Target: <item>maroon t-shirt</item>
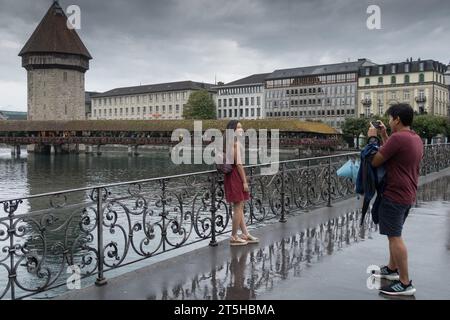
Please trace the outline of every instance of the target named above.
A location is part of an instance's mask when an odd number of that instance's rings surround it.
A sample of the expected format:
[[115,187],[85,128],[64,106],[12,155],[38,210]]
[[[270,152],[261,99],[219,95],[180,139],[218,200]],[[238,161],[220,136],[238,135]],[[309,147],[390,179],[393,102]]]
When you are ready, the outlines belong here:
[[423,144],[421,138],[412,130],[406,130],[404,131],[396,132],[391,135],[379,151],[385,160],[386,175],[386,185],[383,195],[390,200],[396,203],[407,205],[415,203],[418,182],[420,162],[423,156]]

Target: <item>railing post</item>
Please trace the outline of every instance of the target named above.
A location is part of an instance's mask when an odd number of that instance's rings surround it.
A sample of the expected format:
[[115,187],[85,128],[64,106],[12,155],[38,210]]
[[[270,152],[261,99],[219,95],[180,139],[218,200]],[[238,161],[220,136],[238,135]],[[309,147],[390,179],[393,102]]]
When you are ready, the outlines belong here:
[[216,240],[216,216],[215,214],[217,210],[215,202],[216,198],[216,175],[212,173],[211,178],[210,188],[211,202],[211,206],[210,210],[211,214],[211,239],[209,245],[210,246],[214,247],[218,245],[218,244]]
[[9,221],[8,231],[10,243],[8,252],[10,263],[10,269],[8,275],[8,280],[10,284],[10,292],[11,300],[15,300],[15,283],[17,276],[15,272],[15,261],[14,257],[15,255],[16,249],[14,241],[15,228],[14,219],[14,213],[21,202],[22,204],[22,200],[16,201],[10,201],[3,203],[4,207],[8,213]]
[[331,157],[329,157],[328,160],[328,177],[327,175],[328,183],[328,196],[327,207],[331,207],[332,206],[331,203]]
[[97,238],[98,260],[98,275],[95,283],[97,286],[101,286],[107,284],[107,282],[103,274],[104,260],[104,256],[103,233],[103,212],[102,207],[103,205],[101,188],[96,188],[97,200]]
[[285,164],[281,164],[281,216],[279,222],[285,223],[287,221],[285,217]]
[[249,211],[250,217],[250,224],[253,224],[254,209],[253,206],[253,191],[252,182],[253,172],[254,168],[252,167],[251,166],[249,175],[249,179],[250,185],[249,183],[250,201],[250,207]]
[[167,202],[166,195],[166,179],[161,179],[161,184],[162,196],[161,200],[162,208],[161,217],[162,215],[162,230],[161,234],[162,238],[163,252],[167,251],[166,250],[167,235],[166,224],[166,215],[167,217],[166,208],[166,200]]

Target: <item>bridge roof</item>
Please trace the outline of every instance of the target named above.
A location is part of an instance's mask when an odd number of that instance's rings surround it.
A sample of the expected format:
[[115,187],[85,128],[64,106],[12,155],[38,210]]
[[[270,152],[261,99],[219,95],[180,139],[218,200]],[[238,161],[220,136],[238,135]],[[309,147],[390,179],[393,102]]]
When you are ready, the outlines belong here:
[[[191,131],[194,129],[194,120],[89,120],[85,121],[81,120],[71,121],[22,121],[4,120],[0,122],[0,132],[46,131],[142,131],[146,132],[151,131],[170,132],[179,128],[184,128]],[[306,132],[324,134],[339,134],[335,129],[323,123],[319,122],[292,120],[271,119],[269,120],[241,120],[244,129],[278,129],[285,132]],[[229,120],[202,120],[202,129],[216,128],[220,130],[224,130]]]

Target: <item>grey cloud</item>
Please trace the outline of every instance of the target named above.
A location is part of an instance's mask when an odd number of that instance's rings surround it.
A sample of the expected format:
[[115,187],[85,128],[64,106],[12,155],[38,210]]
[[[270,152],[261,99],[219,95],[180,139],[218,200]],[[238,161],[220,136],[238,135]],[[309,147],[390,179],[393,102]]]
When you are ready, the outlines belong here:
[[[86,88],[90,90],[103,91],[113,87],[189,79],[198,81],[213,82],[215,73],[218,80],[227,82],[252,73],[269,72],[274,69],[335,62],[366,57],[380,63],[403,60],[407,57],[435,59],[445,63],[449,62],[450,2],[446,0],[419,1],[415,0],[313,0],[306,1],[238,0],[164,0],[158,1],[138,0],[124,1],[61,0],[61,4],[64,8],[71,4],[79,5],[82,12],[82,29],[78,32],[94,58],[86,75]],[[50,0],[0,0],[0,103],[0,108],[26,109],[26,72],[21,67],[17,54],[51,4]],[[371,4],[378,4],[381,8],[382,30],[369,31],[366,27],[366,7]]]

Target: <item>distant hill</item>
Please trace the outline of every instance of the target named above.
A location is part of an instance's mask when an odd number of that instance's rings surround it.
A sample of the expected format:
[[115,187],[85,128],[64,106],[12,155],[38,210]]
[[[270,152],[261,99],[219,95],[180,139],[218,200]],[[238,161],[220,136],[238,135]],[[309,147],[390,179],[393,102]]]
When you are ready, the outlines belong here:
[[27,120],[27,112],[14,111],[0,110],[0,120]]

